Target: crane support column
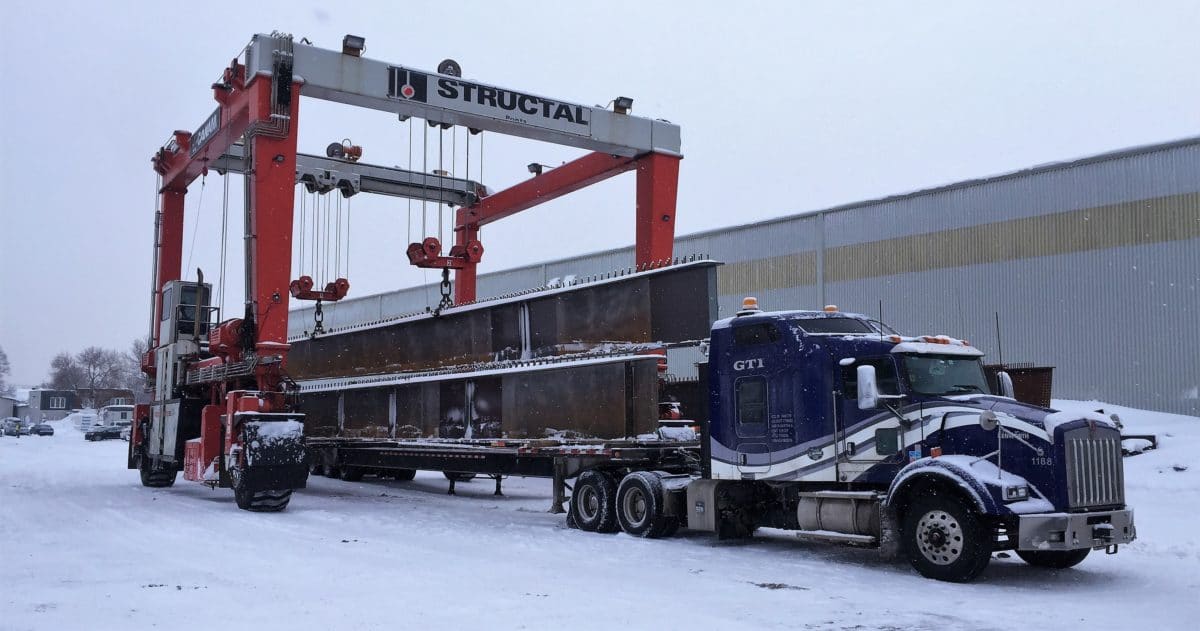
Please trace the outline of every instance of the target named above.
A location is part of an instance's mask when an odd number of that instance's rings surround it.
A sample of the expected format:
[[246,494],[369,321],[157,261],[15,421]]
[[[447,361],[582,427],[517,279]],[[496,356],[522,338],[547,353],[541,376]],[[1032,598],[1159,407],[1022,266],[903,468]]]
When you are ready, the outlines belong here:
[[[249,180],[249,232],[247,239],[249,282],[247,297],[251,304],[256,335],[256,350],[260,356],[279,355],[282,362],[286,355],[287,315],[290,284],[297,142],[297,119],[300,91],[298,83],[286,91],[287,101],[280,103],[282,91],[267,78],[258,76],[249,87],[251,91],[249,106],[250,120],[256,121],[247,131],[252,171]],[[258,374],[260,390],[273,391],[278,384],[278,370]]]
[[151,334],[153,341],[149,348],[154,350],[159,344],[159,325],[162,315],[162,289],[166,282],[179,279],[181,275],[184,214],[186,187],[181,190],[173,189],[164,189],[161,193],[161,214],[158,233],[156,236],[158,249],[157,276],[155,282],[155,316],[151,326]]
[[652,153],[637,159],[636,212],[636,233],[635,260],[638,266],[651,265],[669,260],[672,256],[680,157],[657,153]]

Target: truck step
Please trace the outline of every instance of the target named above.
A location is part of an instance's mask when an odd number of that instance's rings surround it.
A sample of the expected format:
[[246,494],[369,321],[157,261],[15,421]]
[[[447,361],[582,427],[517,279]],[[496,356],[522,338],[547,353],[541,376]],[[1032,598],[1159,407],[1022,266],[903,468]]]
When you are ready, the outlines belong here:
[[880,495],[873,491],[843,491],[829,490],[825,491],[799,492],[797,496],[802,497],[828,499],[849,499],[867,501],[876,500]]
[[877,537],[869,535],[856,535],[823,530],[801,530],[795,531],[796,537],[806,540],[874,546],[879,544]]

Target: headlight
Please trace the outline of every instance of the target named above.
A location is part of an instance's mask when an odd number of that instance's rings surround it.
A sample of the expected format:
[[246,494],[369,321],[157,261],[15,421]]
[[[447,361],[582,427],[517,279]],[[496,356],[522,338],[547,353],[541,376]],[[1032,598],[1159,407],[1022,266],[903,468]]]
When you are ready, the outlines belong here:
[[1029,489],[1027,485],[1022,485],[1018,486],[1010,486],[1004,487],[1004,498],[1006,502],[1017,501],[1028,499],[1029,495]]

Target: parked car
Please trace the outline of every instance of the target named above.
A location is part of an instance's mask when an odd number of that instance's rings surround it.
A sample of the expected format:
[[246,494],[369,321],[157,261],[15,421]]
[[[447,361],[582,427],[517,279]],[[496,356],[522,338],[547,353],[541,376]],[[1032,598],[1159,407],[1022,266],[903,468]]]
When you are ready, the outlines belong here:
[[50,436],[54,435],[54,428],[45,422],[34,425],[31,429],[31,434],[42,436]]
[[121,428],[116,426],[94,426],[84,434],[84,438],[90,441],[94,441],[110,439],[117,439],[121,437]]
[[3,420],[2,434],[7,436],[30,435],[30,428],[31,424],[26,423],[15,417],[8,417]]

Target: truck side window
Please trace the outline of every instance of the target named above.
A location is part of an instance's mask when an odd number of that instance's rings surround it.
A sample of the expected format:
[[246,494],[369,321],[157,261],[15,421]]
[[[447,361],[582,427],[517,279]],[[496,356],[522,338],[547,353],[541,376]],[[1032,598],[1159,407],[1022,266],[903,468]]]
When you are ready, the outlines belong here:
[[778,330],[773,324],[767,323],[761,324],[749,325],[733,328],[733,335],[735,346],[759,345],[776,342],[781,338]]
[[845,385],[843,395],[844,397],[853,398],[857,396],[857,367],[865,365],[874,366],[876,371],[876,379],[880,394],[891,395],[900,394],[898,380],[895,365],[891,357],[875,357],[871,358],[860,359],[850,365],[842,367],[842,378]]
[[736,384],[736,394],[737,420],[739,424],[765,424],[767,417],[767,386],[765,377],[749,377],[738,380]]

